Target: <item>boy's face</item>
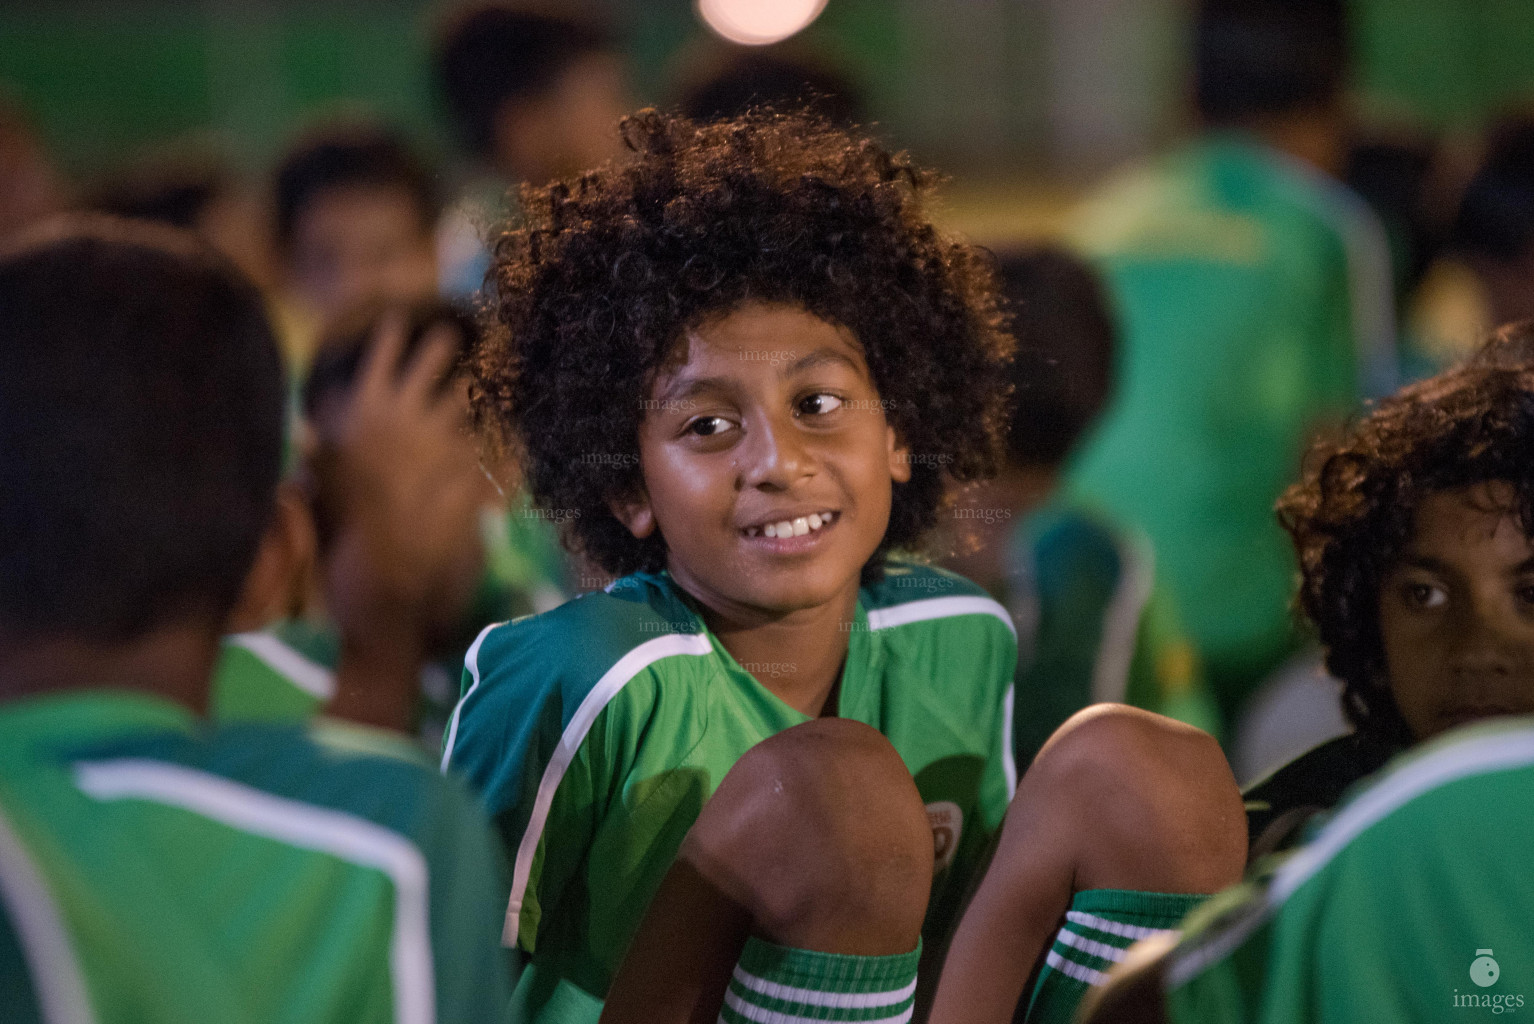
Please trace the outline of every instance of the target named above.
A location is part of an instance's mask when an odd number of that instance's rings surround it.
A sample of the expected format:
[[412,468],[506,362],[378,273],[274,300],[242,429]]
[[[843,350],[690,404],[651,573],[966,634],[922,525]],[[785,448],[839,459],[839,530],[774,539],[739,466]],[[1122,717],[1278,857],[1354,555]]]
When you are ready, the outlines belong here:
[[400,305],[435,295],[437,284],[437,267],[431,226],[423,222],[420,210],[406,189],[372,186],[330,188],[318,193],[305,205],[296,220],[288,258],[288,271],[293,290],[326,322],[359,305],[377,300]]
[[858,342],[848,332],[793,306],[750,304],[686,334],[684,360],[662,372],[649,397],[638,434],[644,494],[615,510],[638,537],[658,529],[668,545],[668,568],[682,587],[716,612],[770,616],[819,607],[855,595],[862,567],[883,540],[890,514],[893,483],[909,480],[909,465],[884,412]]
[[1416,513],[1415,532],[1394,569],[1385,578],[1380,597],[1380,622],[1387,669],[1393,694],[1409,727],[1419,740],[1466,722],[1498,715],[1534,713],[1534,545],[1509,513],[1512,490],[1506,484],[1492,483],[1432,494],[1422,501]]

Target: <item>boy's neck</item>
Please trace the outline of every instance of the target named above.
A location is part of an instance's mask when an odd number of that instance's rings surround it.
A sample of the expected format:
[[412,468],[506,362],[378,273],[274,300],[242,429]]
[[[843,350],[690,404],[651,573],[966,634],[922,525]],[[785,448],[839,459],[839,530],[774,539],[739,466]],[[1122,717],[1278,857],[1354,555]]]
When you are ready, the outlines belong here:
[[838,714],[838,692],[856,608],[859,581],[855,578],[843,592],[821,606],[776,614],[748,608],[718,608],[692,593],[708,627],[737,662],[766,688],[788,704],[811,718]]
[[17,641],[0,636],[0,702],[74,690],[117,689],[141,692],[172,700],[200,715],[206,712],[211,673],[218,651],[219,637],[204,624],[180,623],[158,627],[128,642],[104,644],[72,637],[58,637]]

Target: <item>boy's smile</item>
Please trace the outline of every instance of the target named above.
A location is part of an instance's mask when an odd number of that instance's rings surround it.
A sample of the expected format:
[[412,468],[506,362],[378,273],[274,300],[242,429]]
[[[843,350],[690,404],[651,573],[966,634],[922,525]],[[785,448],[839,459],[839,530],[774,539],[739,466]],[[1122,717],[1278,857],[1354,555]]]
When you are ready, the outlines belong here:
[[1431,494],[1417,507],[1414,536],[1381,587],[1379,620],[1390,685],[1404,719],[1419,740],[1467,722],[1498,715],[1534,713],[1534,546],[1511,514],[1513,492],[1506,484],[1492,483]]
[[645,493],[615,511],[638,537],[658,528],[668,547],[668,568],[679,584],[707,607],[734,620],[770,619],[836,602],[840,614],[850,614],[862,567],[882,541],[890,515],[892,483],[909,480],[910,468],[889,424],[859,345],[850,333],[797,307],[753,303],[687,332],[678,359],[663,370],[652,388],[638,436]]

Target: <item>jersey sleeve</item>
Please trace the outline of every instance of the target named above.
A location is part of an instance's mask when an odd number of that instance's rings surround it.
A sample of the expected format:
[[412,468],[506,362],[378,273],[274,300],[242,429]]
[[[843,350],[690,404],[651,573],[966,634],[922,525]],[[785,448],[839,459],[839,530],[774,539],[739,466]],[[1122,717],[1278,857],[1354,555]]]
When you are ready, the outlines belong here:
[[633,729],[613,728],[613,719],[635,704],[644,685],[627,686],[620,702],[603,690],[601,676],[557,655],[571,640],[554,643],[515,624],[491,629],[471,650],[465,669],[465,692],[449,729],[442,767],[459,771],[477,791],[494,824],[511,871],[502,942],[533,954],[554,908],[584,866],[602,814],[632,762],[636,739]]
[[[28,960],[10,916],[5,900],[0,898],[0,1006],[5,1006],[6,1020],[22,1024],[42,1024],[42,1010],[30,972]],[[0,886],[0,897],[5,894]]]
[[436,818],[423,841],[430,872],[431,936],[433,941],[438,1021],[487,1021],[501,1019],[510,996],[511,970],[509,955],[498,943],[502,927],[501,911],[507,888],[505,863],[481,808],[459,779],[436,779],[442,791],[432,805]]

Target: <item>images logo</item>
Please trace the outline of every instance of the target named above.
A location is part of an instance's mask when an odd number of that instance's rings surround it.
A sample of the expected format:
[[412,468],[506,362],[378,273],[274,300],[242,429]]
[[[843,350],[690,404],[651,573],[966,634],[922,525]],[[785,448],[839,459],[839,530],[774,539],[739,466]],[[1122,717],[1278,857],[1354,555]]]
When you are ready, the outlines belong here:
[[1496,960],[1492,958],[1493,949],[1476,949],[1476,958],[1470,965],[1469,974],[1472,981],[1477,985],[1483,988],[1493,985],[1498,979],[1500,975],[1500,968]]
[[[1525,1004],[1523,994],[1487,993],[1461,993],[1456,988],[1453,1006],[1461,1008],[1488,1008],[1494,1014],[1514,1012]],[[1475,958],[1470,964],[1468,973],[1473,983],[1484,990],[1496,984],[1500,977],[1500,966],[1493,956],[1493,949],[1483,948],[1475,951]]]

